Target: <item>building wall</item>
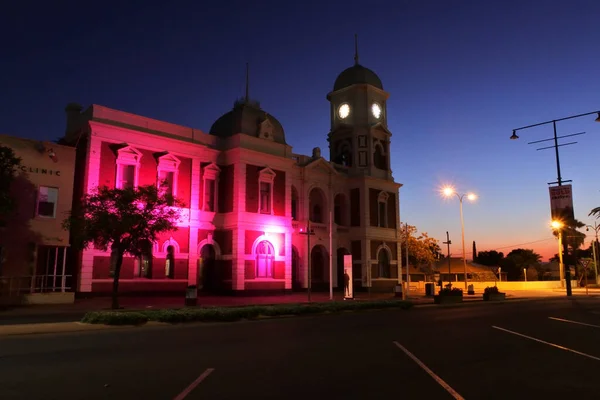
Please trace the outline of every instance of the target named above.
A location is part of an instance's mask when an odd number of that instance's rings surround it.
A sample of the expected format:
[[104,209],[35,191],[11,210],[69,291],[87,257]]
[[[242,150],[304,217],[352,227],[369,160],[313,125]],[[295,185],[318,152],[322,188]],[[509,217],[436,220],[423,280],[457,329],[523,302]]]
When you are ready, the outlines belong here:
[[[127,257],[124,261],[120,287],[124,291],[179,291],[189,284],[198,284],[202,289],[241,291],[278,291],[308,287],[309,251],[311,255],[313,288],[327,288],[329,284],[329,264],[333,269],[333,286],[337,287],[342,264],[338,265],[338,254],[352,253],[355,287],[389,287],[397,282],[397,272],[381,279],[374,271],[378,258],[372,256],[371,248],[377,243],[385,243],[391,250],[390,262],[395,266],[398,258],[395,231],[397,220],[396,198],[399,185],[392,182],[382,184],[344,175],[319,156],[307,157],[292,154],[287,146],[246,135],[235,135],[217,147],[212,136],[196,131],[184,138],[181,128],[109,109],[99,108],[101,114],[119,120],[119,124],[93,118],[81,124],[84,140],[79,141],[78,151],[86,156],[85,173],[74,186],[87,193],[99,185],[114,187],[117,183],[119,151],[123,149],[136,154],[139,160],[137,185],[157,184],[158,156],[174,156],[179,162],[176,194],[186,205],[182,212],[186,217],[175,232],[164,233],[154,246],[151,274],[146,277],[139,277],[139,260]],[[79,292],[109,292],[111,281],[109,254],[96,249],[87,249],[80,254]],[[387,227],[381,228],[371,223],[377,219],[370,211],[373,193],[388,193]],[[203,210],[206,173],[217,170],[216,211]],[[272,181],[272,207],[268,214],[259,213],[259,181],[264,177]],[[272,243],[274,250],[268,277],[257,276],[262,264],[256,250],[262,240]],[[166,242],[175,245],[174,277],[165,276]],[[202,248],[214,250],[214,262],[207,262]],[[320,222],[311,222],[317,202],[320,207]],[[291,199],[293,190],[298,197],[293,221]],[[313,231],[309,249],[307,235],[303,235],[308,225]],[[341,207],[340,220],[334,223],[336,204]],[[141,126],[160,126],[164,131],[150,131]]]
[[[17,208],[8,218],[6,227],[0,231],[0,245],[3,249],[4,261],[1,265],[0,276],[23,277],[42,273],[46,273],[46,256],[59,250],[60,256],[56,274],[63,275],[62,270],[64,264],[67,273],[73,272],[71,266],[63,262],[64,252],[69,245],[69,232],[62,228],[63,220],[68,217],[72,206],[75,153],[74,148],[51,143],[0,135],[0,145],[10,147],[21,160],[21,167],[18,171],[11,189],[12,196],[17,200]],[[40,201],[46,192],[46,188],[57,189],[53,216],[40,216]],[[46,214],[52,209],[46,204]],[[54,265],[49,265],[53,274]]]

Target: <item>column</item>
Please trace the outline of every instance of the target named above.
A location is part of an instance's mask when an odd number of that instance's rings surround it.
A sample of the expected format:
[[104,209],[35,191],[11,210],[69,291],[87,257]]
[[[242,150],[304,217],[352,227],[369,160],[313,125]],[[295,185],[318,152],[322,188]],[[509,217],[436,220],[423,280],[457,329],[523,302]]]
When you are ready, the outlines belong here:
[[[244,227],[240,227],[239,223],[233,227],[232,242],[233,255],[232,259],[232,289],[238,291],[243,291],[245,288],[245,231]],[[246,194],[246,165],[240,162],[234,163],[233,207],[233,212],[236,221],[240,221],[241,214],[245,212]]]
[[198,285],[198,236],[199,214],[198,208],[199,204],[200,185],[202,184],[200,177],[201,167],[200,159],[194,158],[192,160],[191,178],[190,199],[189,240],[188,269],[188,285]]

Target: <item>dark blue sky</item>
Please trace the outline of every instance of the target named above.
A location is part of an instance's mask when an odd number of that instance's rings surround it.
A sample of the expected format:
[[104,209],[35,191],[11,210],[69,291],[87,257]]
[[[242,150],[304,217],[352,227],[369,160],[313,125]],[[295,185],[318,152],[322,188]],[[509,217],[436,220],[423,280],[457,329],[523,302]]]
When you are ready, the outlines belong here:
[[[353,34],[359,34],[360,63],[376,71],[391,94],[388,104],[389,126],[392,132],[392,163],[395,179],[405,184],[401,193],[401,218],[440,239],[448,229],[458,245],[460,234],[458,204],[440,199],[436,191],[442,183],[452,183],[462,190],[475,190],[480,196],[478,203],[465,205],[466,241],[477,240],[479,250],[542,240],[530,246],[548,255],[556,248],[547,225],[550,216],[547,183],[557,179],[552,151],[539,152],[525,142],[552,136],[551,126],[522,132],[520,141],[508,141],[512,128],[556,118],[600,109],[597,48],[600,41],[600,2],[576,0],[566,1],[455,1],[451,0],[375,1],[334,0],[294,2],[281,1],[75,2],[12,2],[0,12],[0,106],[1,110],[0,133],[50,140],[59,137],[64,129],[64,105],[73,101],[86,106],[93,103],[205,130],[244,93],[245,62],[251,63],[251,96],[283,124],[288,141],[297,153],[310,154],[313,146],[320,146],[328,157],[326,137],[329,126],[329,109],[326,98],[338,73],[353,63]],[[590,222],[587,212],[600,204],[597,153],[600,129],[592,117],[558,125],[562,135],[586,130],[577,145],[561,149],[564,178],[574,180],[575,211],[580,219]]]

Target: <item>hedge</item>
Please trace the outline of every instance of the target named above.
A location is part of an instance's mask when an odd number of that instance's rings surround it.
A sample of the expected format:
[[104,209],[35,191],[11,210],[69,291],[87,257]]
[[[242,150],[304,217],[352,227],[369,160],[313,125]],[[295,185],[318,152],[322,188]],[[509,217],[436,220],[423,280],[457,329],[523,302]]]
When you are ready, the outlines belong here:
[[140,325],[150,321],[170,323],[201,322],[229,322],[238,321],[243,319],[250,320],[261,317],[271,317],[331,313],[347,311],[371,310],[390,308],[409,309],[413,305],[410,301],[388,300],[381,301],[354,301],[300,304],[290,304],[267,306],[221,307],[190,308],[134,311],[96,311],[86,313],[80,322],[92,324],[121,325]]

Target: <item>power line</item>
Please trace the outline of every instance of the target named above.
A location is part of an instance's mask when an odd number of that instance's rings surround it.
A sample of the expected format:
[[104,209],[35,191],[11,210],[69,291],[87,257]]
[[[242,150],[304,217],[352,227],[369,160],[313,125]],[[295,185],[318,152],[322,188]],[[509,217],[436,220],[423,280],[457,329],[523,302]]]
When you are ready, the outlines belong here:
[[[555,239],[554,237],[552,238],[542,239],[534,241],[517,244],[508,246],[499,247],[492,250],[481,250],[484,251],[490,251],[499,250],[521,246],[531,244],[542,242],[550,240],[554,240]],[[472,255],[472,252],[466,253]]]

